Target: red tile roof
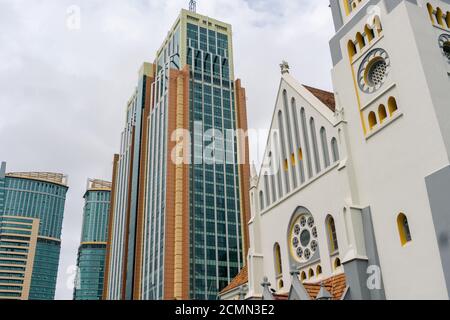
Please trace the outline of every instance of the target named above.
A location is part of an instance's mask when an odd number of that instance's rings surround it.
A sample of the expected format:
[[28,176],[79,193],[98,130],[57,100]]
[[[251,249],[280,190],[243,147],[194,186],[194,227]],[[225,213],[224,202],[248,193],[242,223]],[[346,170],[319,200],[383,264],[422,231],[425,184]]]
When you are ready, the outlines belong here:
[[[330,292],[333,297],[333,300],[340,300],[344,293],[347,286],[346,282],[346,278],[345,274],[340,274],[329,278],[323,281],[326,290]],[[304,286],[311,298],[312,299],[316,299],[321,287],[321,283],[303,283]]]
[[244,266],[242,270],[240,272],[230,283],[230,284],[221,291],[220,294],[222,294],[226,293],[247,283],[248,281],[248,267],[246,266]]
[[336,108],[334,93],[326,91],[312,87],[304,85],[302,85],[323,103],[332,111],[334,112]]

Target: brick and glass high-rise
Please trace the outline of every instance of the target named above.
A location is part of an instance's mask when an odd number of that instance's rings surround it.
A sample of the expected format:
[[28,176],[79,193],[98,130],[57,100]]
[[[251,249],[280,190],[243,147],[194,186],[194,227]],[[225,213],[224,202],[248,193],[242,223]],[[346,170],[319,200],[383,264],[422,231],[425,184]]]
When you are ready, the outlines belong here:
[[0,299],[37,300],[54,300],[61,245],[61,234],[67,189],[67,177],[62,174],[42,172],[16,173],[6,173],[6,163],[2,163],[0,169]]
[[248,198],[249,180],[248,142],[244,134],[229,134],[247,131],[245,91],[234,75],[231,25],[183,9],[155,57],[154,64],[143,64],[136,90],[128,103],[126,125],[122,135],[121,153],[116,156],[113,176],[112,209],[107,259],[107,278],[104,295],[105,299],[216,299],[218,291],[226,286],[245,263],[248,244],[247,225],[249,218],[249,203]]
[[84,196],[85,203],[83,213],[83,221],[80,248],[79,246],[77,263],[78,271],[73,296],[74,300],[101,300],[103,293],[106,250],[107,230],[110,211],[111,182],[95,179],[89,179],[86,192]]

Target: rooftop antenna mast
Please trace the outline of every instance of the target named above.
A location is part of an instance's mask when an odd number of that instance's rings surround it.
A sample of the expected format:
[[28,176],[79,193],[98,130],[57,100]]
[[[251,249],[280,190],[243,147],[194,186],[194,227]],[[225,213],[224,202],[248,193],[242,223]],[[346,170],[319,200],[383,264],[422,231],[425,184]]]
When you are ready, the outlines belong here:
[[189,5],[189,9],[190,11],[195,13],[196,11],[196,1],[194,0],[190,0]]

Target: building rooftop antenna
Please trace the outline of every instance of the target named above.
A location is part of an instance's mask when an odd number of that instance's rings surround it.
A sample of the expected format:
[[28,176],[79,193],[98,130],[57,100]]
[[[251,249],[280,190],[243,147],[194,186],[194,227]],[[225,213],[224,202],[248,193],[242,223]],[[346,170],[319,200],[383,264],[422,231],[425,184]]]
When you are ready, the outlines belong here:
[[189,10],[192,12],[196,13],[196,1],[194,0],[190,0],[189,5]]

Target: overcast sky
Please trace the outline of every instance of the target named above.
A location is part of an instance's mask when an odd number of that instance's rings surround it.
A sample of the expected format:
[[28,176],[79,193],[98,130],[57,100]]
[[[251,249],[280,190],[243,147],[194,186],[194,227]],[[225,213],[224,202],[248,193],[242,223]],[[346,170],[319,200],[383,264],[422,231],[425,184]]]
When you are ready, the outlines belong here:
[[[142,62],[153,62],[154,55],[182,8],[187,8],[189,0],[0,0],[0,161],[7,161],[7,171],[48,171],[65,173],[70,177],[63,228],[61,258],[56,295],[56,299],[72,299],[72,290],[66,285],[71,274],[66,271],[76,264],[76,256],[80,238],[84,191],[87,178],[111,179],[112,161],[113,154],[119,151],[120,133],[123,129],[126,103],[136,85],[137,73]],[[269,129],[280,77],[279,63],[286,59],[291,67],[291,74],[303,83],[329,90],[331,86],[330,72],[331,64],[328,42],[333,34],[333,25],[328,0],[198,0],[197,12],[233,24],[235,73],[247,88],[249,128]],[[67,27],[67,10],[73,4],[81,9],[81,27],[78,31]],[[264,151],[252,148],[252,156],[254,160]]]

